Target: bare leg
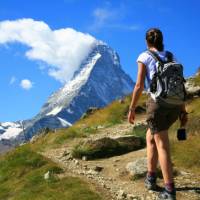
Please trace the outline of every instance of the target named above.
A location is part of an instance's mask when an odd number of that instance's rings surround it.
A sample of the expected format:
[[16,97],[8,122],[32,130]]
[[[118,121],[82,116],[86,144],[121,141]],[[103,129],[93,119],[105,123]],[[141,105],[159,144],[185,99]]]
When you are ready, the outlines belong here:
[[149,172],[156,172],[157,165],[158,161],[158,154],[156,144],[153,136],[150,131],[150,129],[148,129],[147,132],[146,136],[147,150],[147,168]]
[[172,183],[173,181],[172,167],[170,153],[169,143],[168,132],[166,129],[165,131],[164,131],[157,133],[154,134],[154,139],[157,147],[159,158],[159,160],[163,176],[165,184],[168,183]]

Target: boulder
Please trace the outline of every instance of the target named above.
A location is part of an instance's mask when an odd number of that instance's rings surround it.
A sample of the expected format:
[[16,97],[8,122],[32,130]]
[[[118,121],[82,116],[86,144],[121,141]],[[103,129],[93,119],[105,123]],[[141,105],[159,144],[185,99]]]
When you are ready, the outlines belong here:
[[136,106],[135,112],[138,114],[145,113],[146,111],[146,109],[144,107],[140,106]]
[[126,169],[130,174],[131,176],[138,177],[145,176],[145,175],[147,171],[147,158],[145,157],[141,157],[143,158],[136,159],[135,161],[131,162],[128,163],[126,167]]
[[129,136],[130,135],[126,136],[114,138],[106,137],[100,139],[94,140],[88,140],[84,142],[81,142],[73,148],[72,155],[76,158],[83,158],[83,156],[85,156],[89,159],[108,157],[119,155],[132,151],[140,149],[144,147],[144,142],[142,138],[131,135]]
[[83,119],[92,114],[97,110],[101,109],[97,107],[89,107],[86,112],[82,114],[81,119]]

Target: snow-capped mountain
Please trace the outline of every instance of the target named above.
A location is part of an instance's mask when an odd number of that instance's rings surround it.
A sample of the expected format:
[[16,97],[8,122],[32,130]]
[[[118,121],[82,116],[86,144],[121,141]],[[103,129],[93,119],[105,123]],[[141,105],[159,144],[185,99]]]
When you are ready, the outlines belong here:
[[[17,128],[10,139],[15,138],[15,140],[28,140],[40,130],[46,127],[53,129],[70,126],[82,116],[82,114],[86,112],[89,107],[103,107],[115,100],[131,93],[135,84],[130,77],[122,70],[118,54],[111,48],[103,42],[98,42],[88,56],[82,63],[69,82],[67,83],[57,91],[51,95],[38,114],[32,119],[21,122],[23,125],[23,131],[20,132],[18,125],[12,127]],[[6,134],[8,140],[11,132],[7,132]],[[5,134],[0,128],[0,134]]]
[[0,123],[0,140],[5,139],[9,139],[13,137],[13,138],[15,137],[23,130],[20,122],[3,122],[5,123]]
[[7,151],[12,148],[15,144],[13,141],[23,130],[21,123],[22,122],[3,122],[5,123],[0,123],[0,153],[6,152]]

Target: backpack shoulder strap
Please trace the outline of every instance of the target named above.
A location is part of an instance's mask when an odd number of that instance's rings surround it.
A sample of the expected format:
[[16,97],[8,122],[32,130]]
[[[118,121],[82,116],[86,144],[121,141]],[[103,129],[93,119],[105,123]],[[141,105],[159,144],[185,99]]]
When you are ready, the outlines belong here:
[[158,55],[158,53],[157,55],[154,51],[150,50],[147,50],[147,53],[152,56],[155,60],[163,64],[164,64],[168,62],[172,62],[173,61],[173,57],[174,57],[172,53],[170,51],[166,51],[167,62],[165,62],[162,60],[161,59]]
[[162,64],[164,64],[164,63],[160,58],[155,52],[151,50],[147,50],[147,53],[153,57],[154,59]]
[[173,60],[173,55],[170,51],[166,51],[166,55],[168,62],[172,62]]

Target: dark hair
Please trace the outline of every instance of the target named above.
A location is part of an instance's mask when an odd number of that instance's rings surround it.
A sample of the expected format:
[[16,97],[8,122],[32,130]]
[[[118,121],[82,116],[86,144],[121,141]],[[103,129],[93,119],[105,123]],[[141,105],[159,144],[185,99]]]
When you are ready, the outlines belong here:
[[163,39],[163,35],[161,31],[159,29],[155,28],[153,28],[149,29],[146,33],[146,39],[148,46],[152,46],[156,48],[158,51],[162,51],[164,50]]

